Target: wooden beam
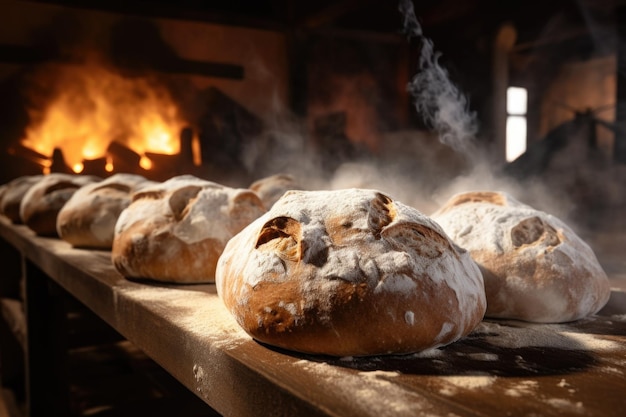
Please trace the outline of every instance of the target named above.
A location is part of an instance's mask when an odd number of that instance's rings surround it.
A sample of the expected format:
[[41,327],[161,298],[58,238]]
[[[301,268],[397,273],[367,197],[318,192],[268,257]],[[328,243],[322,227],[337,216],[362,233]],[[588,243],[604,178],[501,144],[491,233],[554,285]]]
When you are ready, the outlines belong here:
[[[205,76],[210,77],[233,79],[240,80],[244,78],[244,69],[242,65],[209,61],[201,61],[186,59],[178,57],[172,57],[166,60],[156,60],[146,63],[152,69],[158,72]],[[74,58],[63,57],[48,49],[33,46],[0,44],[0,62],[6,63],[27,65],[36,64],[52,61],[59,61],[71,64],[75,64],[80,63]]]
[[471,19],[474,13],[479,6],[480,0],[469,0],[460,2],[455,0],[447,0],[445,1],[434,2],[434,6],[424,10],[419,9],[419,2],[417,2],[415,11],[418,19],[423,27],[426,28],[434,27],[446,24],[459,19]]
[[199,75],[211,77],[223,78],[240,80],[244,78],[244,69],[242,65],[207,61],[201,61],[179,58],[168,61],[163,61],[156,69],[162,72],[192,75]]
[[58,54],[48,49],[40,48],[23,45],[0,44],[0,62],[4,63],[25,65],[32,64],[36,64],[56,58]]
[[313,35],[323,36],[360,41],[378,43],[401,44],[403,43],[408,45],[406,37],[400,33],[378,32],[370,31],[366,30],[346,29],[331,27],[321,27],[312,29],[309,33]]
[[582,38],[589,36],[589,32],[587,28],[580,27],[564,31],[559,31],[559,33],[551,36],[546,36],[530,41],[518,43],[513,47],[512,52],[515,53],[531,52],[536,49],[557,46],[562,43]]
[[110,12],[131,16],[137,16],[141,17],[183,20],[259,29],[261,30],[282,31],[286,29],[285,22],[280,20],[270,13],[266,15],[255,14],[254,11],[238,10],[222,10],[211,7],[211,2],[195,2],[203,6],[174,2],[158,2],[146,0],[140,0],[120,2],[105,0],[27,0],[36,3],[44,3],[73,8]]
[[312,29],[326,25],[347,14],[361,8],[369,2],[361,0],[343,0],[341,1],[332,3],[324,8],[301,19],[296,24],[298,28],[307,29]]

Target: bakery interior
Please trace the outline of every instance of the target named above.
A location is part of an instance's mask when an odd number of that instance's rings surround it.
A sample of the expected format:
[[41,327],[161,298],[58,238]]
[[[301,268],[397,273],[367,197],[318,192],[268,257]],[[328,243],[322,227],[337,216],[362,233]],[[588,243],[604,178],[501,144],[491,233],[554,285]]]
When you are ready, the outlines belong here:
[[[21,176],[61,172],[107,177],[117,172],[136,173],[159,182],[184,173],[234,187],[246,187],[258,179],[281,173],[291,174],[304,189],[362,187],[383,191],[429,215],[453,193],[468,190],[504,190],[526,203],[562,218],[592,247],[614,288],[626,290],[626,85],[626,2],[619,0],[556,0],[548,2],[473,0],[413,1],[419,35],[407,12],[398,8],[407,1],[360,0],[295,1],[291,0],[145,1],[1,0],[0,27],[0,184]],[[71,299],[74,331],[69,337],[75,346],[63,372],[70,381],[72,415],[220,415],[145,354],[77,302]],[[23,358],[25,325],[8,318],[3,304],[0,359],[2,389],[0,417],[28,415]],[[6,300],[19,299],[19,288],[4,282],[0,295]],[[618,294],[609,302],[616,313],[626,314],[626,297]],[[433,78],[418,78],[428,72]]]

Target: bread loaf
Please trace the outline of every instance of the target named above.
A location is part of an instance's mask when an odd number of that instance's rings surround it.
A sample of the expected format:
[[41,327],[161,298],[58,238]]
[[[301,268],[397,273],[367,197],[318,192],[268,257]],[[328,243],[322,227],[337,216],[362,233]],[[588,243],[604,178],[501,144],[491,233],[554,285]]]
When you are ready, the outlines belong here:
[[104,249],[111,249],[114,235],[115,225],[121,211],[130,204],[132,194],[145,186],[155,183],[139,175],[118,173],[100,182],[89,184],[77,190],[60,210],[57,217],[57,231],[60,238],[68,242],[73,246],[78,247]]
[[22,222],[35,232],[38,235],[42,236],[57,237],[56,221],[58,213],[77,189],[87,184],[100,181],[100,178],[93,176],[74,175],[61,173],[52,173],[44,176],[28,189],[21,202],[20,207],[20,215]]
[[0,211],[14,223],[17,224],[23,224],[20,215],[20,207],[22,199],[31,186],[33,185],[43,178],[43,175],[31,175],[29,176],[22,176],[14,179],[8,182],[5,190],[0,201]]
[[546,323],[566,322],[578,319],[599,311],[609,299],[610,291],[608,279],[593,251],[574,231],[558,218],[521,203],[505,192],[468,192],[455,195],[432,216],[458,245],[467,249],[483,271],[487,301],[486,316]]
[[145,188],[134,194],[130,205],[122,211],[117,221],[112,249],[112,262],[120,273],[129,278],[148,279],[166,282],[183,283],[213,282],[216,263],[227,241],[247,225],[266,211],[256,194],[249,190],[231,188],[187,175],[172,178],[162,183]]
[[437,224],[421,213],[374,190],[347,189],[332,191],[289,191],[264,215],[251,224],[229,241],[219,261],[216,274],[217,291],[225,305],[245,331],[261,342],[300,352],[341,356],[355,356],[410,353],[451,343],[466,335],[481,321],[485,308],[485,295],[480,271],[467,252],[455,246]]
[[268,177],[262,178],[254,182],[250,185],[250,189],[259,195],[265,207],[269,209],[286,191],[293,190],[299,190],[303,188],[297,183],[294,177],[288,174],[277,174]]

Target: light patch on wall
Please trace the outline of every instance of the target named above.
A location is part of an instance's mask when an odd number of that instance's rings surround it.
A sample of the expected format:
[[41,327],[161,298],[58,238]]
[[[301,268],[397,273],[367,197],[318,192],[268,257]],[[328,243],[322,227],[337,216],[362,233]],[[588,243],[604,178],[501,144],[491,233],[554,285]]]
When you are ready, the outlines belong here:
[[506,157],[508,163],[516,159],[526,151],[526,139],[527,131],[526,118],[523,116],[508,116],[506,126],[506,136],[507,140],[506,147]]
[[516,159],[526,151],[527,143],[527,121],[526,117],[527,109],[527,89],[519,87],[509,87],[507,90],[507,111],[506,136],[506,161],[510,162]]

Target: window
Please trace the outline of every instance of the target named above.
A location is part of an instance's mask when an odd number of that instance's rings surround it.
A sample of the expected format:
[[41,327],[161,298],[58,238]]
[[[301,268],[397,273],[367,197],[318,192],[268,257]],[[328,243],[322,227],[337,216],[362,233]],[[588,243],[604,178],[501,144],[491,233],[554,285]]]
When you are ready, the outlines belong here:
[[509,87],[507,90],[507,112],[506,135],[506,158],[507,162],[513,161],[526,151],[527,143],[527,89],[519,87]]

